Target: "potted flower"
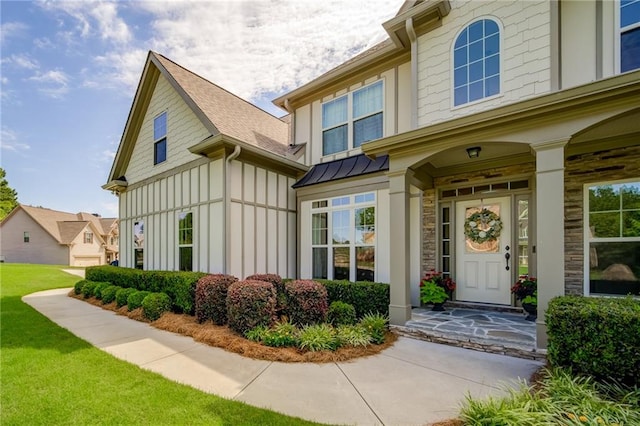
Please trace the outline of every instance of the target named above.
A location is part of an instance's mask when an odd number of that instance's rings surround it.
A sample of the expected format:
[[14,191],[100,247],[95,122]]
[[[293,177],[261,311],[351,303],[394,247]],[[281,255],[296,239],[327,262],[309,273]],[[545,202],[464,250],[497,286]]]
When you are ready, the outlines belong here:
[[532,321],[537,318],[537,281],[535,277],[531,277],[528,275],[521,275],[514,285],[512,286],[511,291],[515,296],[516,300],[521,301],[523,309],[528,313],[527,320]]
[[433,304],[432,310],[437,311],[444,311],[443,305],[446,301],[448,299],[452,297],[452,292],[455,290],[456,284],[450,277],[443,277],[442,272],[436,272],[432,269],[420,282],[420,299],[423,304]]

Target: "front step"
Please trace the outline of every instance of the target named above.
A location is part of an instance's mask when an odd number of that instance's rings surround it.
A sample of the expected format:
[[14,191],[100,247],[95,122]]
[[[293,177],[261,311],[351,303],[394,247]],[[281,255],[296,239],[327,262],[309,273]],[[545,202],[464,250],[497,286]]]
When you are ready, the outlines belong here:
[[508,306],[504,305],[500,305],[481,303],[472,302],[456,301],[447,301],[445,305],[448,308],[459,308],[468,309],[489,311],[510,313],[517,314],[523,314],[524,312],[522,307]]

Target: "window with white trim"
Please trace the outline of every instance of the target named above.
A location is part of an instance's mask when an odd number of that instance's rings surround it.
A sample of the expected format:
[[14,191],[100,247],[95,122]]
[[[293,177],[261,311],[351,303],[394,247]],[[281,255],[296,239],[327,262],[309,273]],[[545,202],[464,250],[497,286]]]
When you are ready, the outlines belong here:
[[501,90],[500,77],[500,53],[501,47],[499,23],[491,19],[481,19],[470,24],[459,34],[455,41],[453,53],[453,90],[454,106],[459,106],[498,94]]
[[375,281],[376,209],[375,204],[376,200],[375,193],[360,194],[316,201],[312,202],[311,216],[312,250],[312,278],[357,281]]
[[145,221],[142,220],[134,222],[133,233],[134,259],[134,267],[137,269],[144,269],[144,222]]
[[87,244],[92,244],[93,242],[93,233],[89,231],[88,231],[84,233],[84,243]]
[[193,271],[193,212],[182,212],[178,214],[178,244],[179,266],[179,270],[184,271]]
[[23,234],[23,242],[25,243],[29,243],[30,241],[30,235],[28,231],[24,231]]
[[586,279],[590,294],[640,294],[640,178],[633,181],[591,184],[585,186],[585,263],[588,267]]
[[619,5],[620,39],[620,72],[626,72],[640,68],[640,0],[620,0]]
[[322,104],[322,155],[328,155],[344,151],[361,146],[362,143],[381,138],[383,134],[383,82],[381,80]]
[[163,112],[158,116],[154,119],[154,165],[161,163],[166,161],[167,149],[167,142],[166,138],[167,134],[167,113]]

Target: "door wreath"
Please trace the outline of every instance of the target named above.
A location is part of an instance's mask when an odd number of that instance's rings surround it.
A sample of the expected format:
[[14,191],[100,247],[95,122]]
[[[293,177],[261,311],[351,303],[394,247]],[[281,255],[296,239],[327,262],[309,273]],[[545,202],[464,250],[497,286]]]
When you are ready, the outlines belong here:
[[495,213],[485,208],[471,215],[465,220],[464,227],[464,232],[466,237],[473,242],[479,244],[490,241],[495,241],[500,235],[502,227],[502,222],[499,216]]

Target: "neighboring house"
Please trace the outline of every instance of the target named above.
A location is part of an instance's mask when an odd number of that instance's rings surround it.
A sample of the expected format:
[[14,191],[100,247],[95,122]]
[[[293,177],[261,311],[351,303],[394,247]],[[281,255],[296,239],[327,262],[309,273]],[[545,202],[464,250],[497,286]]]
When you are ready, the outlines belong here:
[[51,264],[77,266],[89,266],[105,264],[117,259],[118,253],[118,218],[102,218],[94,214],[84,213],[73,214],[39,207],[19,205],[0,224],[0,250],[3,261],[13,263]]
[[[544,315],[549,299],[560,294],[640,294],[640,70],[640,2],[564,1],[405,1],[396,16],[383,24],[390,38],[305,85],[273,101],[291,114],[280,122],[157,54],[150,54],[106,189],[119,192],[123,239],[122,264],[131,267],[137,258],[145,268],[180,269],[182,256],[194,257],[188,266],[203,271],[232,273],[240,277],[256,272],[275,272],[292,277],[382,281],[391,284],[390,320],[403,325],[419,302],[418,283],[421,275],[433,268],[453,277],[458,285],[454,298],[459,301],[504,306],[516,305],[509,288],[522,272],[538,277],[538,346],[546,347]],[[259,126],[278,121],[282,130],[268,146],[253,140]],[[135,224],[146,226],[144,248],[133,249]],[[490,212],[482,233],[474,220],[483,208]]]

